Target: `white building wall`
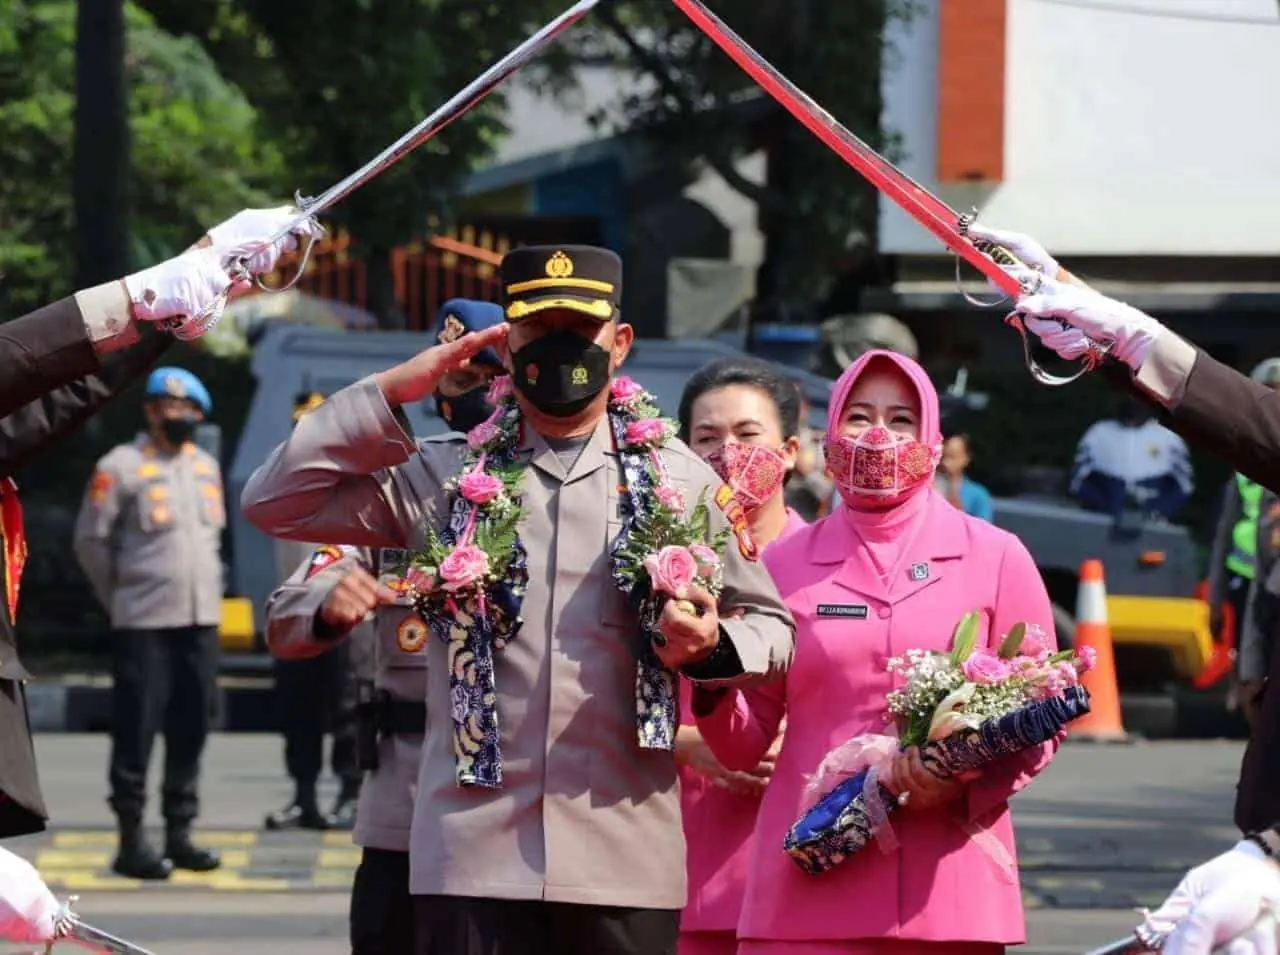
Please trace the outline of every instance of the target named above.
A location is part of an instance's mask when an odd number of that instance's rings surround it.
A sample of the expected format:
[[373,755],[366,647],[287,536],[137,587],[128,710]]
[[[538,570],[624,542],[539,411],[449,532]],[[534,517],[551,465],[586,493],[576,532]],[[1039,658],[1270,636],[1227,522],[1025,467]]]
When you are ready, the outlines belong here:
[[[981,208],[984,221],[1034,234],[1051,250],[1068,255],[1280,255],[1280,127],[1273,102],[1280,87],[1280,17],[1275,0],[1008,0],[1005,139],[1005,181]],[[937,18],[927,17],[914,26],[902,47],[903,63],[885,76],[886,120],[905,134],[909,170],[931,184],[936,126],[920,113],[936,114]],[[932,237],[894,212],[885,212],[882,250],[892,253],[932,253],[940,248]]]

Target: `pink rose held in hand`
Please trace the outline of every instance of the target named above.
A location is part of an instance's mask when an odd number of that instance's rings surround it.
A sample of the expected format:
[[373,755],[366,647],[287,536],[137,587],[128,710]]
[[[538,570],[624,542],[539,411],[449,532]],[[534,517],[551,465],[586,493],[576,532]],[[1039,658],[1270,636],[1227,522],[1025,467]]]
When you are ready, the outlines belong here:
[[1052,652],[1053,648],[1048,636],[1042,628],[1033,624],[1026,629],[1023,640],[1018,652],[1023,655],[1039,661],[1046,657]]
[[989,651],[983,650],[977,650],[964,663],[962,667],[965,678],[973,683],[991,685],[1000,683],[1008,679],[1013,673],[1008,663]]
[[698,566],[698,573],[704,576],[711,576],[720,565],[720,560],[715,550],[705,544],[694,544],[688,547]]
[[483,579],[488,571],[488,558],[484,551],[472,544],[467,544],[454,549],[440,565],[439,574],[444,589],[452,592],[469,586]]
[[498,497],[503,490],[503,482],[499,478],[481,471],[471,471],[462,477],[459,482],[459,491],[466,500],[477,505],[482,505],[488,503]]
[[687,547],[673,545],[662,548],[657,554],[652,554],[644,559],[643,565],[650,578],[654,590],[674,595],[692,583],[697,574],[697,562]]

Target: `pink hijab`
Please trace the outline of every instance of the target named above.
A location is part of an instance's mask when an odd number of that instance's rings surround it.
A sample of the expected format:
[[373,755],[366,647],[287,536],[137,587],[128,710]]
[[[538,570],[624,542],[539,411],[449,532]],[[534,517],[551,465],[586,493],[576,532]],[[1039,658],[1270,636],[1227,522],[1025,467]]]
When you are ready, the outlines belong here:
[[[934,493],[932,481],[925,481],[915,487],[905,498],[886,508],[873,510],[857,507],[847,500],[829,519],[848,521],[862,545],[872,570],[887,580],[893,577],[909,545],[923,521],[927,502]],[[839,434],[843,412],[856,382],[872,363],[892,363],[915,387],[920,407],[919,440],[924,445],[940,449],[942,441],[939,401],[936,389],[923,368],[912,359],[887,350],[873,350],[865,353],[846,369],[835,384],[828,410],[828,434]]]

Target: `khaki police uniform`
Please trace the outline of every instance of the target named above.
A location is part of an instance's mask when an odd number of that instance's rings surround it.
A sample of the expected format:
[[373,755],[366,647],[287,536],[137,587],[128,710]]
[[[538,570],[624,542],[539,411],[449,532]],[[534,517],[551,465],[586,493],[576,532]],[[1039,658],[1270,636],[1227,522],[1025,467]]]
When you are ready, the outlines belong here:
[[352,888],[351,941],[353,954],[413,951],[413,913],[409,890],[410,827],[426,717],[426,626],[404,597],[392,606],[380,607],[373,616],[346,634],[317,629],[317,616],[334,587],[355,567],[388,580],[383,568],[397,565],[400,554],[362,548],[325,546],[315,550],[268,600],[267,644],[275,657],[296,662],[328,654],[345,645],[372,653],[372,692],[365,694],[359,707],[361,762],[367,773],[361,790],[353,841],[364,849]]
[[[675,760],[670,752],[640,749],[635,739],[635,656],[639,621],[611,579],[608,547],[621,530],[620,475],[607,420],[603,418],[575,460],[567,466],[541,436],[528,429],[522,536],[530,559],[520,635],[496,654],[495,671],[504,783],[498,790],[457,787],[444,646],[427,639],[427,727],[413,813],[411,890],[415,895],[450,896],[449,906],[464,906],[464,898],[572,903],[566,908],[608,907],[660,911],[663,922],[686,903],[684,848]],[[273,536],[395,548],[423,546],[425,526],[441,527],[449,502],[443,485],[458,473],[466,444],[457,434],[415,443],[400,426],[371,377],[341,391],[304,419],[247,482],[241,502],[249,521]],[[741,662],[721,683],[781,678],[793,652],[794,623],[765,568],[730,545],[725,556],[722,631]],[[720,486],[715,474],[683,444],[674,440],[661,452],[672,481],[691,500]],[[726,516],[712,507],[713,527],[726,527]],[[602,944],[600,952],[627,950]]]
[[118,446],[101,459],[90,481],[75,527],[74,550],[96,596],[108,611],[114,632],[112,644],[113,691],[111,804],[123,822],[140,817],[145,801],[146,775],[155,734],[163,729],[166,745],[161,811],[172,827],[188,826],[198,813],[197,786],[200,757],[215,714],[219,624],[223,589],[221,535],[226,523],[222,479],[217,460],[188,441],[176,454],[165,454],[143,433],[131,443]]

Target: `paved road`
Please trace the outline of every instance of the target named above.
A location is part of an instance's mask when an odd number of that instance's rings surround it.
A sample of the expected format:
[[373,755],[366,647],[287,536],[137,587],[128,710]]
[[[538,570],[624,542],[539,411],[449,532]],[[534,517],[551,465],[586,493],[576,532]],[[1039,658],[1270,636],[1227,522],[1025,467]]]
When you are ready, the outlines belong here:
[[[103,797],[107,746],[104,737],[54,734],[38,738],[41,768],[57,832],[6,844],[34,860],[59,893],[80,893],[83,911],[107,928],[163,954],[210,955],[269,952],[285,940],[306,940],[307,952],[322,955],[344,951],[346,892],[357,855],[346,834],[268,834],[257,831],[264,813],[285,801],[291,791],[281,772],[280,741],[266,736],[222,735],[213,738],[206,760],[203,793],[205,840],[223,849],[228,866],[214,875],[185,874],[167,886],[150,886],[115,878],[106,871],[113,849],[110,818]],[[1130,907],[1157,904],[1187,866],[1217,852],[1236,838],[1229,813],[1240,754],[1239,743],[1167,743],[1118,746],[1067,745],[1051,768],[1014,802],[1031,943],[1021,951],[1046,955],[1078,953],[1123,933],[1134,922]]]

